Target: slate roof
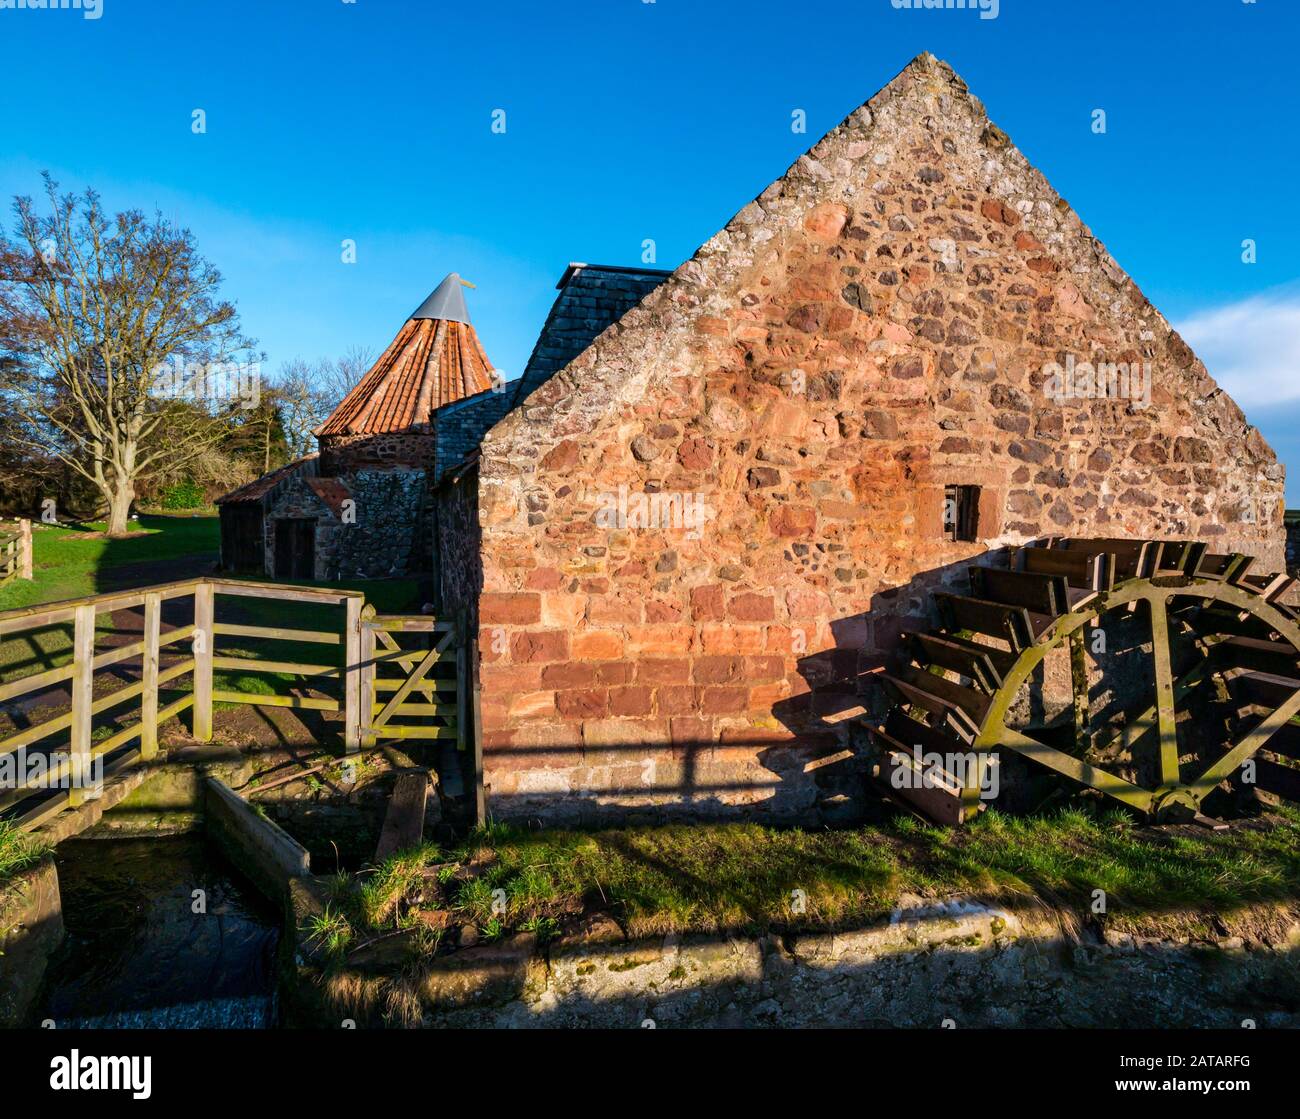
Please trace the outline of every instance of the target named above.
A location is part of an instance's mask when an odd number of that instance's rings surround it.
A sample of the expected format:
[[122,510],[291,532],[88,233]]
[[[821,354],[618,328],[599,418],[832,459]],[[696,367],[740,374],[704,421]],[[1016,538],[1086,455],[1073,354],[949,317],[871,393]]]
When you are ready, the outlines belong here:
[[436,429],[434,483],[440,482],[446,472],[461,462],[478,447],[485,433],[508,413],[514,405],[515,384],[508,384],[500,391],[487,391],[454,403],[439,410],[435,417]]
[[513,407],[519,405],[542,384],[590,345],[601,332],[614,323],[671,275],[667,270],[571,263],[556,286],[559,292],[514,393]]
[[[465,312],[459,277],[452,273],[402,327],[380,358],[314,433],[319,436],[399,432],[430,423],[433,413],[440,407],[487,390],[491,385],[493,368]],[[430,318],[433,312],[457,316],[452,318]]]
[[443,407],[434,418],[437,432],[434,483],[478,450],[485,433],[559,370],[590,345],[594,339],[672,274],[666,270],[570,263],[556,286],[559,293],[550,311],[521,378],[498,392],[487,391]]

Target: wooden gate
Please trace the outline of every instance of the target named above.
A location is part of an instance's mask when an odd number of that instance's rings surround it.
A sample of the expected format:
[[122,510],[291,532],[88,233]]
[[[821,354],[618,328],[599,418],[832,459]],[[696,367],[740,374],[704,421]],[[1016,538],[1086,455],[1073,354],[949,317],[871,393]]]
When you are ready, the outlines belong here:
[[466,709],[468,669],[463,617],[443,621],[429,616],[379,615],[367,604],[361,615],[361,744],[368,746],[383,738],[435,740],[454,740],[459,749],[466,748],[466,720],[460,716]]

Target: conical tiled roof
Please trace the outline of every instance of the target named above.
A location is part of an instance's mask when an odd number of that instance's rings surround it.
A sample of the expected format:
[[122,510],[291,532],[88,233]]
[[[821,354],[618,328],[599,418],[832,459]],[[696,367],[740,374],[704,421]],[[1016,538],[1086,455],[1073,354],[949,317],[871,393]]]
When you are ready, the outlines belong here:
[[468,318],[459,275],[451,273],[405,323],[391,344],[315,433],[320,436],[398,432],[431,422],[432,413],[443,405],[488,390],[493,384],[493,369]]

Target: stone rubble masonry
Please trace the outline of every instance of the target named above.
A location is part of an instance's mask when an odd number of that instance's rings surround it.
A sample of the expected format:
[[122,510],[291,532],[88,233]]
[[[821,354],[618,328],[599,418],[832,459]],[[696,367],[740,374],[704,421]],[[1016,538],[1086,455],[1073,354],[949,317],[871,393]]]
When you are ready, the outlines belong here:
[[343,477],[355,501],[355,524],[343,525],[335,579],[398,577],[427,569],[427,536],[425,506],[428,500],[426,472],[418,469],[377,469],[356,471]]
[[354,502],[355,522],[344,523],[339,512],[333,509],[312,490],[307,475],[294,476],[282,485],[265,519],[266,573],[275,573],[276,521],[286,518],[316,519],[316,543],[313,578],[324,582],[343,579],[400,577],[423,569],[428,562],[419,555],[428,537],[424,504],[428,501],[425,471],[408,469],[373,469],[338,475]]
[[338,553],[344,528],[336,514],[310,487],[307,473],[297,473],[285,480],[279,487],[268,509],[263,523],[265,573],[272,577],[276,570],[276,523],[284,519],[314,519],[316,523],[313,579],[323,581],[335,578]]
[[[862,674],[878,665],[904,626],[925,621],[930,593],[990,549],[1050,534],[1201,537],[1218,549],[1252,551],[1268,569],[1281,566],[1283,469],[1258,433],[1072,210],[1008,140],[949,66],[925,54],[809,151],[669,278],[485,436],[480,462],[482,722],[489,805],[494,815],[586,820],[611,811],[815,820],[820,768],[808,764],[845,748],[844,715],[862,703]],[[1044,366],[1076,360],[1152,363],[1151,407],[1120,400],[1049,400]],[[597,516],[624,485],[629,495],[701,495],[708,512],[702,525],[609,528]],[[978,485],[978,542],[950,541],[941,526],[945,485]]]
[[394,432],[332,435],[319,437],[321,474],[327,476],[342,475],[356,470],[417,467],[432,469],[435,461],[436,433],[432,425],[418,425],[410,429]]

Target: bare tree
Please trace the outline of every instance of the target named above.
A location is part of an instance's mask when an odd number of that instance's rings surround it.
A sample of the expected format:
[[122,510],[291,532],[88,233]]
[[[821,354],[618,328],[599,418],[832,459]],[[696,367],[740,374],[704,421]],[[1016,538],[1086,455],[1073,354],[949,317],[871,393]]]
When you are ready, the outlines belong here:
[[344,397],[361,379],[373,363],[372,351],[362,347],[354,347],[337,359],[323,359],[314,363],[298,358],[283,363],[271,384],[270,388],[291,454],[298,457],[308,454],[314,447],[314,430],[326,421]]
[[279,418],[290,453],[295,459],[311,452],[314,443],[313,430],[324,422],[337,404],[328,382],[335,369],[335,363],[324,361],[312,365],[300,358],[283,363],[271,387]]
[[62,195],[48,173],[44,177],[48,213],[39,213],[29,197],[14,199],[15,236],[0,235],[0,358],[0,390],[33,421],[25,437],[34,449],[61,459],[96,488],[108,509],[109,535],[124,535],[139,478],[165,465],[172,470],[203,454],[227,433],[248,376],[256,377],[249,342],[241,335],[235,306],[219,298],[220,273],[197,252],[192,234],[157,215],[150,219],[134,209],[108,217],[94,192]]
[[373,350],[363,346],[353,346],[338,359],[321,361],[315,368],[314,377],[317,389],[329,405],[325,418],[358,383],[374,364],[375,358]]

